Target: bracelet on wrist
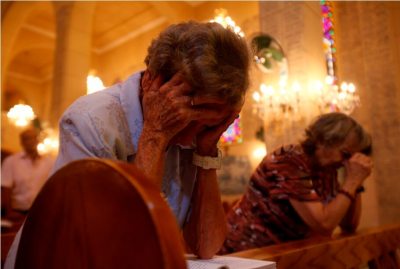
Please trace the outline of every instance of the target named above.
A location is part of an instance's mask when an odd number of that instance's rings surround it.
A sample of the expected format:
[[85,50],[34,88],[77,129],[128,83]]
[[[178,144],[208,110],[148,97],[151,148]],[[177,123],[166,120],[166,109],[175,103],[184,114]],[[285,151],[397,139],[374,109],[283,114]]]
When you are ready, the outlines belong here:
[[354,202],[355,201],[355,197],[352,195],[347,191],[343,189],[339,189],[341,190],[338,190],[338,194],[342,194],[346,196],[346,197],[350,199],[351,202]]
[[218,155],[217,157],[205,156],[198,155],[196,152],[193,152],[193,156],[192,161],[193,165],[200,167],[207,170],[210,169],[220,169],[221,167],[222,158],[222,154],[221,150],[218,149]]

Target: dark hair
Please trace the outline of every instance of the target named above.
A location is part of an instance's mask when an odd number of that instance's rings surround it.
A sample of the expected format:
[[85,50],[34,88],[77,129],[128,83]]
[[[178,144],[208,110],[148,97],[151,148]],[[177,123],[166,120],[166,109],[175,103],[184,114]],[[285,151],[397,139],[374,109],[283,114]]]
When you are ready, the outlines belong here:
[[248,47],[244,39],[237,35],[231,30],[223,28],[219,23],[200,23],[191,21],[170,26],[162,32],[157,39],[153,40],[148,50],[148,54],[145,60],[146,65],[152,76],[161,74],[166,82],[178,71],[182,72],[187,82],[193,87],[195,94],[200,95],[216,97],[226,100],[231,103],[236,104],[243,101],[245,93],[249,85],[249,77],[250,55]]
[[27,135],[28,137],[33,135],[37,137],[39,137],[39,132],[36,128],[30,127],[20,133],[19,138],[20,136],[20,140],[24,139]]
[[319,143],[324,145],[333,146],[339,145],[344,142],[348,135],[353,132],[356,135],[358,143],[358,151],[368,155],[370,155],[372,151],[372,141],[371,137],[364,129],[361,125],[352,118],[342,113],[334,112],[332,113],[324,114],[320,116],[310,125],[305,129],[305,138],[301,143],[304,151],[309,155],[313,155],[316,149],[316,145]]

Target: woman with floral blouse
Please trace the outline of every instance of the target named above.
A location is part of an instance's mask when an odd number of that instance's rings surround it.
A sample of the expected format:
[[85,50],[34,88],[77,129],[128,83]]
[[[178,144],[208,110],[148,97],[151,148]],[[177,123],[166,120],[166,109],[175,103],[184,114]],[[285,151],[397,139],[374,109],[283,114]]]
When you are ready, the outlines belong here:
[[[368,155],[371,150],[371,138],[357,122],[350,117],[340,113],[330,113],[321,116],[306,129],[304,141],[297,145],[283,146],[265,157],[251,177],[247,190],[241,199],[227,214],[228,235],[220,252],[229,253],[309,237],[313,234],[329,235],[338,225],[346,232],[354,231],[358,225],[361,209],[361,203],[360,194],[363,190],[362,184],[371,172],[372,162]],[[337,179],[337,170],[340,166],[345,168],[344,183],[340,185]]]

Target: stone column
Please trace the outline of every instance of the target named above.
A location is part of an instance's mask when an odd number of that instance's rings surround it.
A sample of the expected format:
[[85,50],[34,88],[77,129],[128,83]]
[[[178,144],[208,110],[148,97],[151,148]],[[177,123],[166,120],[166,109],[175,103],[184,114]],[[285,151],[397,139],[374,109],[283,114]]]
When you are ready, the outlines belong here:
[[56,15],[56,28],[57,34],[56,43],[54,73],[51,110],[50,121],[52,126],[57,126],[58,121],[64,110],[75,100],[79,97],[86,94],[86,78],[90,68],[91,61],[92,27],[95,2],[53,2]]
[[366,183],[367,191],[364,196],[364,210],[362,222],[368,225],[381,224],[400,221],[400,201],[399,197],[400,183],[399,179],[400,171],[400,163],[399,159],[400,151],[400,32],[400,2],[335,2],[338,49],[338,68],[339,76],[345,80],[355,82],[361,99],[361,106],[352,114],[363,123],[372,134],[373,140],[373,154],[374,168],[372,176]]

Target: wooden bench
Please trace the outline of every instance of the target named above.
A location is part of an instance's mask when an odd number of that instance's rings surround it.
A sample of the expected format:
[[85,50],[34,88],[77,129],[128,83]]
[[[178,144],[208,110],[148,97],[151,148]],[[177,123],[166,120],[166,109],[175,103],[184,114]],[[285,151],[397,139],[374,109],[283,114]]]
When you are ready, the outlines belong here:
[[16,234],[15,232],[9,232],[7,233],[2,233],[1,236],[1,265],[2,269],[9,250],[11,246],[13,241]]
[[335,235],[331,238],[316,238],[303,240],[260,248],[238,252],[228,255],[231,256],[263,260],[276,261],[278,269],[300,269],[305,268],[310,269],[314,268],[333,269],[356,268],[360,266],[368,264],[369,268],[374,269],[391,269],[400,268],[399,260],[396,253],[400,247],[400,224],[363,229],[353,234],[345,235],[341,234]]
[[32,205],[23,227],[16,257],[15,269],[34,269],[43,268],[50,269],[127,268],[166,269],[182,269],[186,268],[183,248],[180,241],[181,236],[174,216],[165,200],[161,197],[159,187],[144,177],[139,170],[132,165],[126,163],[95,159],[89,159],[72,162],[63,167],[48,180]]

